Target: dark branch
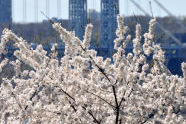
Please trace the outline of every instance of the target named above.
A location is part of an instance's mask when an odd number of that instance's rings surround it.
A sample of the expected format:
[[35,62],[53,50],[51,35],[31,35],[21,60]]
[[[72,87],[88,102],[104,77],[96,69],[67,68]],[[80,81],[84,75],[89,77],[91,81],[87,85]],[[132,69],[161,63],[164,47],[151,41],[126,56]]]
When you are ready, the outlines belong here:
[[119,104],[119,108],[124,100],[125,102],[125,98],[123,97],[120,102]]
[[114,96],[115,100],[116,108],[115,107],[116,111],[116,117],[115,124],[118,124],[119,120],[119,117],[120,107],[118,103],[116,91],[114,90],[116,90],[115,87],[116,86],[112,86]]
[[[96,119],[96,116],[95,118],[92,112],[93,111],[88,111],[88,113],[93,119],[95,123],[100,124],[101,122]],[[70,98],[74,101],[75,101],[75,98],[74,98],[68,93],[62,89],[59,90],[61,91]],[[69,101],[69,103],[73,109],[74,111],[78,111],[77,110],[73,104]],[[80,106],[85,110],[86,110],[85,103],[84,106]],[[56,87],[58,87],[57,85]]]
[[72,96],[62,89],[59,90],[61,91],[74,101],[75,101],[75,97],[74,99]]
[[97,95],[88,91],[86,91],[86,92],[91,94],[97,97],[102,100],[109,105],[114,108],[115,108],[115,106],[108,102],[104,99]]
[[157,112],[157,110],[152,110],[152,112],[150,112],[146,118],[141,124],[144,124],[149,120],[154,117]]

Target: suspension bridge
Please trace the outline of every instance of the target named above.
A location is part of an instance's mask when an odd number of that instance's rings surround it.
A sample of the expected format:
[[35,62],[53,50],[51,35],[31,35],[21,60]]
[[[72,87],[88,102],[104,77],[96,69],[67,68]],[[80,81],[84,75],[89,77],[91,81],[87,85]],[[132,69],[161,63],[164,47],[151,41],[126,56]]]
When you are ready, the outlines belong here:
[[[100,10],[100,32],[101,32],[99,36],[99,47],[102,48],[102,52],[104,55],[107,54],[107,56],[111,56],[113,53],[113,40],[114,40],[116,36],[114,35],[117,27],[117,19],[116,21],[117,16],[120,12],[120,6],[121,1],[117,0],[91,0],[91,7],[88,8],[88,0],[68,0],[68,4],[69,24],[69,28],[71,31],[75,31],[76,36],[77,36],[81,39],[83,39],[83,37],[86,25],[91,22],[91,19],[89,13],[89,8],[95,9],[95,6],[99,6]],[[167,44],[169,45],[164,47],[164,49],[169,52],[167,52],[167,58],[171,59],[180,58],[184,61],[185,61],[186,57],[182,52],[186,51],[186,46],[182,45],[182,42],[178,39],[169,31],[161,25],[162,24],[157,23],[158,28],[168,36],[174,41],[175,46],[171,46],[171,44]],[[3,22],[2,18],[7,19],[3,21],[8,21],[8,18],[11,22],[12,20],[12,15],[14,15],[14,8],[15,0],[4,0],[0,0],[0,12],[5,11],[8,13],[0,13],[0,22]],[[154,16],[147,11],[139,4],[138,0],[125,0],[127,5],[125,5],[125,10],[128,14],[129,8],[129,3],[136,7],[142,14],[148,17]],[[160,3],[160,0],[151,0],[156,3],[159,8],[160,9],[165,12],[184,30],[186,30],[186,26],[179,20],[164,6]],[[34,4],[33,11],[34,9],[34,19],[36,23],[38,22],[40,6],[39,5],[39,0],[33,0]],[[23,18],[22,22],[25,23],[27,20],[27,9],[28,5],[27,0],[22,0],[22,12]],[[61,5],[62,0],[55,0],[56,4],[57,18],[61,18],[62,12],[62,3]],[[50,17],[50,4],[51,0],[44,0],[45,5],[43,5],[45,9],[45,14]],[[12,13],[8,9],[12,9]],[[132,48],[128,48],[130,52]],[[6,6],[7,8],[3,10]]]

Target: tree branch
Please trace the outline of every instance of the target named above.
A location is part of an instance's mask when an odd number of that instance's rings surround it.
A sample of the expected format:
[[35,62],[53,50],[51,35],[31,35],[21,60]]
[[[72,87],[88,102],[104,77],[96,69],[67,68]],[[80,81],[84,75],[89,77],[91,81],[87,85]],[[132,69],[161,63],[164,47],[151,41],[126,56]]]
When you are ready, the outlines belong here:
[[104,99],[97,95],[86,90],[86,92],[91,94],[97,97],[112,107],[115,108],[115,106],[108,102]]
[[119,120],[119,117],[120,107],[118,103],[117,96],[115,89],[115,86],[112,86],[112,88],[115,100],[116,108],[115,106],[116,111],[116,115],[115,124],[118,124]]
[[[97,120],[95,116],[93,114],[91,110],[89,110],[88,113],[93,119],[95,123],[100,124],[101,122]],[[60,91],[61,91],[70,98],[74,101],[75,101],[75,98],[74,98],[68,93],[61,88],[60,87]],[[69,100],[69,103],[74,110],[77,111],[77,110],[74,105],[73,106]],[[86,110],[85,103],[84,106],[80,106],[85,110]],[[54,86],[57,87],[59,86]]]

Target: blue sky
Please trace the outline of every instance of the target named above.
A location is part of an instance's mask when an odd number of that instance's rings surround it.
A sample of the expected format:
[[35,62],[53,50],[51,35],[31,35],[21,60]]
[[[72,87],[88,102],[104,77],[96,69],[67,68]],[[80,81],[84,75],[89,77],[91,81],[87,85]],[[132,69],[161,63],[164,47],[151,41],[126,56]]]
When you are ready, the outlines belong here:
[[[22,21],[29,22],[33,22],[36,20],[34,14],[34,0],[26,0],[26,6],[26,19],[23,20],[23,0],[12,0],[13,2],[13,10],[12,8],[13,16],[13,21],[16,22],[24,22]],[[186,0],[159,0],[168,10],[176,16],[180,17],[181,16],[186,16]],[[131,0],[120,0],[120,14],[125,15],[133,15],[134,12],[135,14],[136,15],[143,15],[143,13],[138,10],[130,1]],[[156,16],[166,16],[167,14],[157,6],[153,0],[134,0],[137,2],[148,12],[150,13],[150,8],[149,1],[152,1],[152,6],[153,14]],[[38,21],[41,21],[46,18],[39,12],[43,11],[45,14],[46,12],[46,5],[45,1],[47,0],[38,0]],[[61,0],[61,14],[60,18],[67,19],[68,17],[68,0]],[[50,6],[49,16],[52,17],[57,17],[57,0],[49,0]],[[100,11],[100,0],[87,0],[88,2],[88,8],[91,9],[95,9],[98,11]]]

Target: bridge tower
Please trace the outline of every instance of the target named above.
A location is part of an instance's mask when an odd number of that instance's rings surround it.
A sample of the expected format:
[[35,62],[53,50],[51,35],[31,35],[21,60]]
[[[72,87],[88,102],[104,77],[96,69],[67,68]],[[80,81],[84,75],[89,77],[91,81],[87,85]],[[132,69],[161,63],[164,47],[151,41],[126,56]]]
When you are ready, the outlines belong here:
[[117,14],[119,14],[119,0],[101,0],[101,17],[100,28],[100,32],[99,47],[108,49],[108,56],[110,56],[111,58],[113,51],[113,43],[114,45],[113,41],[116,36],[115,33],[117,26]]
[[8,24],[12,22],[12,0],[0,0],[0,22],[3,23],[7,23]]
[[75,31],[76,36],[80,38],[82,41],[84,34],[85,28],[87,24],[87,0],[69,0],[69,28],[71,31]]

